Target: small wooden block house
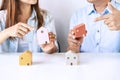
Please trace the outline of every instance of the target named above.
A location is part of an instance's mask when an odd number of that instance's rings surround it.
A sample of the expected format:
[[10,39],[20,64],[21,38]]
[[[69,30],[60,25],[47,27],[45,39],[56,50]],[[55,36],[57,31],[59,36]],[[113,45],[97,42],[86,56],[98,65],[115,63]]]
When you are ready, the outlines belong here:
[[74,27],[72,31],[72,34],[77,38],[86,36],[87,30],[86,32],[85,25],[86,24],[81,23],[83,24],[80,24]]
[[19,56],[19,65],[26,65],[27,66],[32,65],[32,52],[28,50],[24,52]]
[[79,53],[75,53],[71,51],[67,51],[69,52],[65,53],[65,59],[66,65],[72,65],[70,66],[77,65],[79,64]]

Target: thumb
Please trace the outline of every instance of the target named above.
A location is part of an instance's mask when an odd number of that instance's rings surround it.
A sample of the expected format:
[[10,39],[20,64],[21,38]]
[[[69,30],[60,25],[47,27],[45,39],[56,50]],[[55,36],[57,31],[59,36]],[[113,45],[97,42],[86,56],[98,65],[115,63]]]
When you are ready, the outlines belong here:
[[112,13],[116,11],[117,10],[109,1],[108,6],[109,10],[110,9]]

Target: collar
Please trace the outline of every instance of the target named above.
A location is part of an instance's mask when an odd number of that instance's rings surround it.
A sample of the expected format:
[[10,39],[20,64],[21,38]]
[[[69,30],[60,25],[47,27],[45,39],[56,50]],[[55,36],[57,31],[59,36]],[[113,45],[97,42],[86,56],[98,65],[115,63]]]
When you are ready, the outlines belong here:
[[38,22],[37,15],[35,9],[33,7],[32,13],[27,22],[27,24],[32,26],[36,28],[37,28]]
[[32,13],[28,20],[32,20],[37,19],[37,15],[35,9],[33,7],[32,12]]
[[97,13],[96,12],[94,8],[94,6],[95,5],[91,4],[87,7],[87,14],[90,15],[93,13]]
[[[95,9],[93,4],[90,4],[87,8],[87,14],[90,15],[94,13],[97,13]],[[102,15],[104,15],[110,13],[111,13],[111,11],[108,7],[108,5],[103,12]],[[112,0],[111,3],[113,5],[117,4],[116,3],[116,1]]]

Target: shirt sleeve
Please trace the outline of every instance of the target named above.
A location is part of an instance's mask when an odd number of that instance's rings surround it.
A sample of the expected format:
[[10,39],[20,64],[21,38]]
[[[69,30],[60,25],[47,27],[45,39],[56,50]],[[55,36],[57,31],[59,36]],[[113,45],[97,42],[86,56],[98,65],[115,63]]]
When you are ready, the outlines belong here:
[[[5,22],[6,16],[6,12],[7,11],[4,10],[0,11],[0,32],[5,29]],[[3,49],[4,47],[4,49],[7,48],[6,42],[2,42],[4,43],[0,44],[0,53],[4,51]]]
[[[2,30],[2,16],[3,16],[2,12],[0,12],[0,33]],[[2,44],[0,44],[0,54],[2,51]]]
[[76,19],[76,14],[75,12],[71,18],[70,23],[70,30],[73,29],[74,25],[75,27]]
[[75,12],[72,16],[70,20],[70,29],[73,29],[73,27],[83,22],[82,17],[82,13],[81,15],[82,9],[81,8],[76,11]]
[[[2,24],[0,19],[0,21],[0,33],[2,30],[1,31]],[[0,54],[2,51],[2,45],[0,43]],[[0,14],[0,16],[1,16],[1,15]]]
[[44,18],[44,27],[46,27],[50,33],[51,32],[53,32],[56,36],[56,32],[54,19],[52,15],[48,12],[46,12]]
[[5,10],[1,10],[3,11],[0,11],[0,31],[4,30],[5,28],[6,15],[6,11]]

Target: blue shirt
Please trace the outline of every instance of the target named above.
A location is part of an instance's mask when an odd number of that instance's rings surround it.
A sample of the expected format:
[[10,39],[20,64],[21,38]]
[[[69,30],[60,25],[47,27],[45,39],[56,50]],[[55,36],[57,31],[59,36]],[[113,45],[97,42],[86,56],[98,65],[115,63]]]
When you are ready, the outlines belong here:
[[[4,53],[5,52],[23,52],[23,50],[31,50],[33,52],[42,52],[42,48],[41,50],[39,43],[38,45],[36,38],[37,40],[36,35],[36,31],[35,30],[31,31],[25,36],[26,40],[25,42],[27,43],[23,44],[20,45],[20,40],[19,38],[15,38],[17,39],[15,40],[8,39],[1,44],[0,45],[0,52]],[[42,16],[43,14],[44,22],[43,27],[46,27],[50,33],[51,32],[52,32],[56,35],[55,25],[54,24],[54,20],[52,16],[51,16],[49,12],[46,11],[42,12],[41,10]],[[37,17],[35,10],[33,8],[33,11],[27,22],[27,24],[32,26],[36,28],[38,24]],[[5,28],[6,19],[6,15],[7,11],[6,10],[2,10],[1,12],[0,10],[0,31],[4,30]],[[57,43],[57,41],[55,41],[56,46],[58,46]]]
[[[100,16],[103,15],[111,13],[111,11],[107,8],[109,7],[106,7],[102,14],[97,13],[95,9],[94,8],[93,4],[91,4],[85,7],[80,9],[72,16],[70,24],[70,29],[71,29],[75,26],[81,23],[84,23],[86,25],[87,33],[86,38],[85,36],[82,44],[80,48],[80,51],[83,52],[93,52],[97,53],[101,52],[99,53],[108,52],[120,52],[120,31],[112,31],[108,29],[110,28],[106,27],[108,26],[104,24],[104,21],[102,21],[94,22],[94,20],[95,18]],[[112,3],[112,5],[118,9],[120,9],[120,4],[114,1],[110,2]]]

